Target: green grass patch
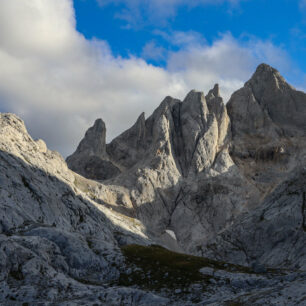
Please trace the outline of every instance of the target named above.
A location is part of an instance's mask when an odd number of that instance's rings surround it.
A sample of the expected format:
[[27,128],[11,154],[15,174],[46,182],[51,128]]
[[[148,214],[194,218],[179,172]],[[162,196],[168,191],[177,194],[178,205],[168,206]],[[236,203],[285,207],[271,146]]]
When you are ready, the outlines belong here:
[[129,286],[136,285],[142,288],[151,290],[164,288],[173,289],[179,288],[183,290],[193,284],[201,284],[204,290],[212,276],[204,275],[198,271],[204,267],[210,267],[214,269],[225,270],[231,272],[243,272],[252,273],[250,269],[245,267],[235,265],[227,264],[223,262],[211,260],[206,258],[173,252],[156,245],[147,246],[133,245],[126,245],[121,248],[122,252],[125,257],[127,266],[130,267],[130,271],[122,272],[120,278],[119,285]]

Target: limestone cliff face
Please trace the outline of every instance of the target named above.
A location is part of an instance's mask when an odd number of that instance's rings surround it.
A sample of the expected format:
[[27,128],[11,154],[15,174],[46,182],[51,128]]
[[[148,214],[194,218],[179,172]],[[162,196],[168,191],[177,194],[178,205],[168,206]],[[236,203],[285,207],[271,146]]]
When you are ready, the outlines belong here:
[[[126,171],[150,156],[155,157],[164,153],[172,157],[179,172],[185,177],[192,173],[200,172],[213,161],[214,157],[220,148],[225,145],[225,140],[229,132],[229,122],[225,107],[218,91],[218,85],[209,94],[207,104],[204,94],[193,90],[186,97],[183,102],[170,97],[166,98],[152,115],[146,120],[143,112],[132,127],[113,140],[110,144],[105,145],[105,136],[106,130],[104,122],[100,119],[87,131],[85,137],[80,143],[75,153],[66,159],[69,166],[84,175],[83,167],[78,163],[91,156],[96,156],[103,160],[108,161],[119,168],[122,172]],[[108,173],[108,169],[103,170],[109,179],[116,176],[120,173]],[[95,171],[100,171],[101,167],[97,166]],[[88,173],[88,178],[95,174]]]
[[306,235],[306,168],[304,164],[304,167],[297,169],[275,189],[272,193],[268,195],[260,206],[247,214],[243,214],[232,226],[228,228],[206,245],[203,251],[205,255],[231,262],[241,263],[245,265],[251,265],[258,262],[270,267],[300,269],[305,269],[306,265],[305,247]]
[[305,256],[305,185],[306,145],[306,94],[296,90],[287,83],[278,71],[267,65],[261,64],[250,80],[246,82],[245,86],[233,94],[227,105],[227,109],[231,122],[232,137],[230,153],[232,158],[247,182],[255,186],[260,193],[262,199],[254,210],[244,213],[228,228],[224,230],[207,244],[203,243],[203,253],[232,262],[238,262],[250,265],[257,260],[269,266],[298,268],[306,266]]
[[[192,90],[183,101],[167,97],[148,119],[142,114],[131,128],[106,145],[106,153],[100,155],[101,159],[110,163],[120,169],[120,173],[110,173],[107,167],[96,165],[94,172],[106,173],[108,180],[101,183],[114,191],[111,196],[106,196],[103,188],[94,190],[94,196],[102,201],[110,203],[118,210],[138,218],[155,239],[162,238],[166,230],[173,230],[176,236],[179,248],[187,252],[202,254],[202,248],[239,219],[241,215],[261,206],[266,197],[297,168],[305,164],[306,148],[306,131],[305,127],[306,95],[296,90],[287,83],[278,71],[262,63],[243,88],[234,93],[227,105],[224,104],[217,84],[206,96],[201,92]],[[69,165],[71,156],[67,160]]]
[[227,105],[228,114],[231,120],[232,132],[232,140],[231,155],[235,162],[240,168],[248,180],[252,182],[265,196],[279,183],[297,166],[301,166],[305,163],[306,143],[306,94],[296,90],[287,83],[277,70],[267,65],[263,64],[258,67],[250,80],[246,83],[244,87],[233,94]]
[[[257,189],[244,178],[239,169],[233,162],[228,151],[231,140],[230,120],[227,114],[227,110],[219,93],[218,84],[205,97],[203,93],[192,90],[183,101],[167,97],[146,121],[143,113],[134,125],[106,146],[107,157],[105,159],[118,167],[122,172],[101,183],[115,190],[111,199],[105,195],[104,189],[95,189],[95,196],[103,201],[112,203],[116,209],[136,216],[156,239],[163,236],[166,230],[174,230],[180,249],[197,254],[200,245],[215,235],[219,231],[231,224],[237,215],[255,205],[260,195]],[[107,168],[102,168],[97,166],[95,171],[109,173]],[[78,150],[67,161],[69,166],[72,157],[77,161]]]

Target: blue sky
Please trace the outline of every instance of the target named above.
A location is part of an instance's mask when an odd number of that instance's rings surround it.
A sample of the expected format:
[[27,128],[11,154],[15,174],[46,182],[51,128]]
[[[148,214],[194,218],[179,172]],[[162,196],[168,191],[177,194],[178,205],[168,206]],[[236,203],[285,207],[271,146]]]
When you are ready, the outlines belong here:
[[[157,1],[155,6],[153,1],[140,1],[134,0],[118,1],[74,0],[78,31],[82,33],[89,39],[96,38],[106,40],[115,56],[128,57],[132,55],[143,57],[149,62],[155,65],[166,65],[167,52],[176,51],[182,46],[176,45],[164,37],[171,36],[175,32],[194,34],[201,43],[211,44],[224,33],[229,33],[243,44],[251,39],[258,39],[271,42],[286,52],[291,65],[289,69],[282,67],[276,67],[283,71],[287,78],[299,86],[304,86],[303,74],[306,70],[305,52],[306,48],[306,1],[292,0],[257,0],[233,1],[169,1],[173,4],[164,5],[163,1]],[[147,45],[155,47],[156,56],[145,53]]]
[[0,112],[14,112],[24,120],[31,135],[45,140],[49,148],[57,150],[66,156],[72,153],[88,127],[99,117],[106,122],[108,141],[132,125],[143,111],[147,118],[167,95],[183,99],[192,88],[206,92],[218,82],[225,104],[234,91],[242,87],[260,63],[265,62],[277,68],[291,84],[300,89],[306,90],[306,62],[304,58],[306,43],[306,0],[75,0],[10,0],[0,2]]

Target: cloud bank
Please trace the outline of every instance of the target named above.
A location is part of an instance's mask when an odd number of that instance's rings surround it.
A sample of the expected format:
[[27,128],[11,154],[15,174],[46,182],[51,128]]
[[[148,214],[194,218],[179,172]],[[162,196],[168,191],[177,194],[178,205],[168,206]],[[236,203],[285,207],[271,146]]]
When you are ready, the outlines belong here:
[[[0,2],[0,112],[17,112],[25,121],[31,134],[36,138],[43,138],[50,148],[58,150],[64,155],[72,153],[85,131],[97,117],[102,117],[106,122],[109,140],[133,124],[140,113],[145,110],[147,117],[167,94],[182,99],[190,89],[196,88],[207,92],[216,82],[220,82],[221,90],[226,99],[248,79],[258,63],[265,61],[283,70],[288,62],[286,53],[268,41],[249,39],[245,44],[232,37],[230,33],[223,34],[211,44],[207,44],[204,39],[195,39],[199,34],[192,33],[180,34],[181,41],[186,41],[177,52],[165,52],[166,68],[158,67],[148,64],[144,59],[132,56],[128,58],[114,57],[107,42],[96,40],[86,40],[77,30],[72,0],[11,0]],[[146,46],[146,54],[154,53],[154,48],[160,50],[158,45]]]

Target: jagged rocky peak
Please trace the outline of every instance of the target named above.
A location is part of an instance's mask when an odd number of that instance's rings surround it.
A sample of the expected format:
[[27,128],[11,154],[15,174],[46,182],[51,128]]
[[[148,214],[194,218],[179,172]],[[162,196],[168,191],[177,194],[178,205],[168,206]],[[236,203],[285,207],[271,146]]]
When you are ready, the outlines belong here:
[[256,70],[251,79],[245,83],[244,87],[233,94],[227,106],[228,112],[231,118],[234,134],[242,133],[255,134],[262,136],[269,136],[274,137],[278,134],[285,134],[288,136],[295,136],[295,133],[305,134],[306,128],[306,123],[305,119],[306,111],[306,94],[295,89],[287,83],[277,70],[265,64],[261,64]]
[[[183,101],[167,96],[148,119],[145,119],[144,112],[139,116],[135,124],[130,128],[114,139],[109,144],[105,145],[105,129],[94,128],[96,125],[88,130],[75,153],[71,156],[67,158],[67,163],[72,170],[85,174],[83,170],[83,166],[79,164],[78,159],[87,160],[89,156],[93,155],[107,161],[107,166],[112,165],[117,168],[122,172],[145,160],[156,158],[154,152],[170,154],[178,164],[179,170],[186,175],[191,167],[199,171],[203,170],[203,166],[209,159],[208,165],[213,159],[217,149],[221,147],[228,133],[229,122],[225,106],[219,92],[219,86],[216,84],[206,98],[203,92],[192,90],[189,92]],[[199,157],[207,148],[210,156],[206,158]],[[111,178],[113,174],[119,174],[118,170],[104,177]],[[101,134],[103,137],[103,153],[100,145]],[[85,176],[92,178],[93,174],[91,172]],[[147,160],[146,164],[151,164]]]
[[48,151],[46,144],[42,139],[38,139],[34,141],[29,135],[26,128],[24,121],[14,114],[10,113],[0,113],[0,133],[5,134],[7,139],[11,139],[12,143],[17,144],[16,139],[20,140],[24,140],[27,146],[26,149],[31,150],[38,151],[42,153],[47,153],[55,155],[60,155],[54,151],[55,152]]
[[221,98],[219,86],[219,84],[215,84],[213,88],[214,89],[211,89],[208,93],[206,97],[206,99],[217,98],[217,97]]
[[[258,177],[260,181],[271,181],[259,175],[265,171],[265,166],[260,172],[258,168],[259,163],[276,162],[277,167],[285,167],[285,171],[290,171],[295,164],[288,156],[297,157],[289,154],[299,142],[293,140],[298,139],[299,135],[305,135],[305,94],[296,90],[286,82],[277,70],[265,64],[261,64],[244,87],[235,92],[226,106],[223,102],[218,83],[211,89],[206,96],[201,92],[194,90],[190,91],[182,102],[167,96],[148,119],[142,113],[134,125],[117,137],[109,144],[103,146],[103,154],[96,147],[95,139],[91,144],[84,139],[79,146],[73,159],[69,157],[67,161],[70,168],[90,178],[96,177],[93,172],[104,172],[98,177],[106,179],[111,178],[139,164],[155,167],[166,167],[160,153],[172,156],[178,170],[183,176],[187,176],[191,172],[197,173],[209,168],[213,163],[217,153],[230,146],[231,150],[231,155],[242,169],[248,169],[247,177]],[[80,151],[86,152],[81,159],[87,160],[89,155],[94,151],[99,151],[99,165],[102,159],[108,167],[116,170],[103,169],[95,163],[90,162],[89,171],[83,171],[83,167],[80,163]],[[255,162],[254,168],[247,163],[249,159]],[[275,178],[274,167],[270,177]],[[265,188],[270,189],[270,183],[265,184]],[[276,173],[277,178],[280,172],[279,168]]]
[[232,149],[231,154],[234,159],[236,164],[240,166],[246,177],[255,182],[256,186],[265,193],[278,184],[283,176],[291,171],[303,159],[303,155],[305,151],[306,123],[306,94],[295,89],[287,83],[277,70],[265,64],[260,64],[249,81],[245,83],[244,87],[235,92],[230,99],[227,105],[227,110],[231,121],[232,139]]
[[0,113],[0,128],[2,129],[6,129],[9,127],[13,127],[18,131],[19,131],[23,134],[27,134],[27,131],[24,123],[23,120],[22,120],[14,114],[10,113]]
[[288,84],[284,78],[279,72],[279,71],[272,67],[264,63],[259,65],[249,81],[245,84],[251,86],[254,92],[256,97],[261,97],[266,89],[271,90],[278,90],[282,89],[284,90],[288,89],[295,90],[292,86]]
[[215,84],[213,88],[208,93],[205,98],[206,98],[208,108],[210,113],[214,115],[218,123],[218,144],[219,148],[220,148],[227,145],[230,139],[230,121],[228,116],[226,107],[220,94],[219,84]]
[[[166,97],[147,120],[142,114],[133,126],[114,139],[111,143],[106,145],[107,161],[120,169],[120,173],[111,177],[107,184],[124,186],[126,194],[124,197],[131,205],[127,207],[145,224],[146,228],[156,235],[160,235],[171,226],[178,238],[180,244],[186,251],[194,250],[195,240],[206,239],[214,234],[231,220],[232,216],[245,207],[247,202],[239,194],[240,188],[233,189],[225,183],[210,179],[211,171],[215,175],[231,172],[234,177],[231,182],[235,181],[243,190],[242,194],[254,192],[248,184],[242,184],[242,180],[232,162],[227,149],[227,143],[230,139],[229,122],[226,109],[218,91],[218,86],[214,87],[213,94],[209,100],[211,104],[210,110],[204,93],[194,90],[190,91],[182,102],[171,97]],[[201,202],[204,207],[217,205],[211,211],[219,216],[219,211],[225,211],[214,224],[210,224],[209,217],[201,214],[201,224],[194,225],[188,230],[178,224],[193,223],[199,213],[196,209],[186,213],[186,203],[192,207],[198,207]],[[97,175],[97,171],[104,174],[110,172],[101,164],[95,163],[95,172],[87,171],[88,167],[84,170],[83,160],[76,160],[74,171],[91,178]],[[232,193],[237,204],[233,205],[227,197],[227,193]],[[117,197],[113,205],[124,206],[123,202]],[[202,184],[198,182],[200,175],[208,177]],[[102,193],[98,193],[96,197],[104,198]]]
[[[207,101],[203,92],[192,90],[188,94],[180,106],[179,126],[178,131],[181,132],[176,134],[182,148],[180,151],[184,153],[183,166],[184,175],[191,173],[198,173],[210,167],[219,149],[218,143],[220,138],[224,137],[222,130],[224,131],[223,124],[227,125],[222,115],[222,105],[222,99],[219,101],[214,105],[208,106],[216,101],[211,100]],[[218,107],[218,102],[221,103]]]
[[214,112],[216,116],[218,113],[220,113],[221,108],[223,108],[225,106],[223,100],[223,99],[220,94],[219,84],[215,84],[214,86],[208,93],[205,97],[207,104],[208,107],[210,112]]
[[199,91],[193,90],[191,90],[187,95],[183,101],[181,111],[181,113],[183,117],[187,117],[194,120],[203,128],[204,128],[205,123],[203,120],[207,121],[208,111],[207,104],[205,98],[204,93]]
[[108,155],[113,163],[120,166],[121,169],[125,169],[130,167],[134,165],[141,157],[141,153],[143,152],[146,145],[147,134],[146,132],[145,113],[143,112],[138,118],[135,124],[131,128],[127,130],[111,141],[107,146],[107,151]]
[[97,119],[92,127],[87,130],[84,137],[81,141],[76,150],[73,154],[66,159],[67,164],[71,170],[75,171],[84,176],[91,179],[102,180],[107,179],[116,175],[121,172],[114,164],[110,162],[106,150],[106,127],[104,121],[101,119]]
[[103,120],[101,119],[97,119],[94,123],[94,125],[87,130],[84,137],[77,148],[76,153],[81,154],[94,155],[99,156],[101,157],[106,155],[106,126]]

